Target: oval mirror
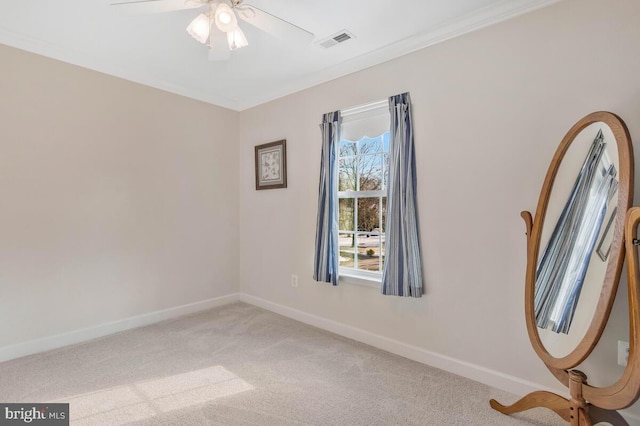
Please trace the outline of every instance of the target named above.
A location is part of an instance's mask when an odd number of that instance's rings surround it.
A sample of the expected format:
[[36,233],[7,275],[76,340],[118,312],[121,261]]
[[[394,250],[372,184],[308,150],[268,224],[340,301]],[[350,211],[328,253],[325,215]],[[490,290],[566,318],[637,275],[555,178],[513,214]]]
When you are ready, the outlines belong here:
[[610,313],[622,269],[624,218],[631,202],[631,175],[633,163],[628,132],[622,120],[609,112],[596,112],[585,117],[572,127],[559,146],[548,170],[542,190],[531,232],[527,278],[527,326],[535,349],[548,366],[559,369],[569,369],[575,367],[587,357],[601,336]]

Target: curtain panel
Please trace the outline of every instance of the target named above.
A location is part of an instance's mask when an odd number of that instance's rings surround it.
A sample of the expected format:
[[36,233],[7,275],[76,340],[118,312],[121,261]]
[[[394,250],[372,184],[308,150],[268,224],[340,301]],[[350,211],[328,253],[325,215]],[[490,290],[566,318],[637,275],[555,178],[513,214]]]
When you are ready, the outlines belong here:
[[320,126],[322,134],[322,146],[318,200],[318,207],[316,232],[314,268],[314,280],[338,285],[339,255],[337,193],[338,186],[337,159],[337,149],[340,139],[341,116],[339,111],[324,114],[322,123]]
[[618,188],[617,171],[614,165],[605,160],[604,156],[606,144],[601,130],[591,146],[565,205],[537,267],[534,305],[537,326],[545,329],[549,327],[553,332],[568,334],[570,329],[592,254],[606,214],[608,205]]
[[389,180],[387,190],[387,210],[385,236],[385,259],[382,282],[382,294],[410,297],[421,297],[423,293],[422,263],[416,195],[416,167],[410,97],[408,92],[389,98],[390,115]]

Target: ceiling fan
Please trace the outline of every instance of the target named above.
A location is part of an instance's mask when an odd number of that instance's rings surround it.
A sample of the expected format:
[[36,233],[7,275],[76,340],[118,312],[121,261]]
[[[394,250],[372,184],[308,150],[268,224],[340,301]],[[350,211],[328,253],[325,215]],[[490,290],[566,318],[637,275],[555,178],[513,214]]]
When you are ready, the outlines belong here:
[[225,60],[229,58],[231,51],[247,46],[248,41],[238,23],[238,17],[242,20],[269,34],[277,37],[289,43],[307,44],[314,38],[313,34],[293,24],[268,13],[254,6],[243,4],[243,0],[135,0],[125,1],[110,4],[126,14],[149,14],[207,7],[205,11],[196,16],[187,27],[187,32],[196,40],[206,45],[209,49],[209,60]]

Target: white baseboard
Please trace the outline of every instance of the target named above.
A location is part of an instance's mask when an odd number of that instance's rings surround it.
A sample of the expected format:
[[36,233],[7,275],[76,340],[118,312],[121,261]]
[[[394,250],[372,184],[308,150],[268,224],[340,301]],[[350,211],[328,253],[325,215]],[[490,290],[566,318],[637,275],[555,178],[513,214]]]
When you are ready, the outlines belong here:
[[28,341],[0,348],[0,362],[59,348],[73,344],[79,343],[127,330],[144,326],[220,306],[240,301],[240,293],[205,300],[140,315],[91,327]]
[[[431,366],[519,395],[523,395],[543,388],[538,384],[470,363],[430,351],[354,327],[325,318],[314,315],[263,299],[245,294],[240,294],[240,300],[282,315],[369,345],[418,362]],[[543,389],[558,393],[558,389]]]
[[[237,293],[210,299],[157,311],[74,331],[37,339],[0,348],[0,362],[59,348],[135,328],[237,302],[245,302],[296,320],[372,346],[409,359],[456,374],[487,385],[519,395],[524,395],[537,390],[546,390],[561,394],[566,393],[560,388],[554,389],[513,376],[411,345],[335,321],[243,293]],[[630,424],[640,425],[640,417],[624,410],[620,411]]]
[[[551,388],[497,371],[430,351],[354,327],[335,321],[243,293],[240,293],[240,301],[254,305],[293,319],[375,347],[389,352],[442,370],[521,396],[535,391],[544,390],[560,394],[562,396],[568,396],[568,390],[560,388]],[[619,411],[631,425],[640,425],[640,417],[632,413],[623,410]]]

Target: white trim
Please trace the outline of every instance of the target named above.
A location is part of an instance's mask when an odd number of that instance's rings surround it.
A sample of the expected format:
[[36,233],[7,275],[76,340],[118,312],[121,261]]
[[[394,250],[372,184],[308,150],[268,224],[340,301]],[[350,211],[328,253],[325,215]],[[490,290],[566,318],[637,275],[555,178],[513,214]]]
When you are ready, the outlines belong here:
[[295,79],[291,79],[287,85],[279,86],[269,93],[255,93],[252,97],[238,101],[238,110],[242,111],[300,91],[344,76],[443,42],[498,23],[551,5],[562,0],[497,0],[495,3],[475,11],[465,16],[443,24],[434,30],[413,36],[407,38],[324,69],[320,72],[314,73]]
[[297,92],[367,68],[497,23],[550,5],[561,0],[498,0],[488,6],[446,23],[431,31],[415,35],[322,70],[291,79],[286,84],[278,85],[268,91],[259,91],[242,99],[232,99],[209,92],[204,92],[197,88],[162,80],[142,68],[129,64],[126,69],[111,64],[104,58],[90,52],[79,52],[67,47],[54,45],[44,40],[0,28],[0,43],[72,64],[187,97],[238,111],[242,111]]
[[240,301],[241,297],[239,293],[205,300],[139,315],[120,320],[46,337],[36,339],[0,348],[0,362],[38,353],[94,339],[127,330],[153,324],[158,322],[225,305]]
[[488,385],[496,388],[505,390],[519,395],[523,395],[536,390],[547,390],[558,393],[558,389],[553,389],[493,370],[430,351],[335,321],[308,313],[247,294],[241,294],[240,300],[245,302],[302,322],[340,335],[424,364],[438,368]]
[[[568,390],[562,387],[552,388],[497,371],[421,348],[322,317],[318,316],[241,292],[240,301],[251,304],[293,319],[372,346],[389,352],[484,384],[502,390],[522,396],[535,391],[544,390],[563,395],[567,394]],[[639,416],[622,409],[620,412],[630,424],[640,424],[640,416]]]
[[[338,191],[338,198],[353,198],[374,197],[387,197],[387,191],[385,190],[356,191],[353,190],[349,190],[345,191]],[[374,154],[366,154],[369,155],[379,155],[379,152]],[[382,153],[386,153],[385,151],[381,151]],[[345,158],[344,156],[339,158]]]
[[343,123],[362,118],[367,117],[385,114],[389,114],[389,100],[381,100],[373,102],[348,108],[341,110],[341,116]]
[[[538,390],[545,390],[563,395],[567,393],[565,388],[551,388],[513,376],[411,345],[335,321],[243,293],[235,293],[227,295],[140,315],[87,328],[33,340],[0,348],[0,362],[63,347],[131,329],[237,302],[244,302],[296,320],[407,358],[518,395],[523,395]],[[619,411],[630,424],[640,424],[640,416],[624,410]]]
[[366,274],[365,271],[356,270],[351,268],[346,268],[342,267],[344,268],[340,268],[339,275],[339,282],[347,284],[352,284],[375,288],[381,291],[382,273],[372,273]]

